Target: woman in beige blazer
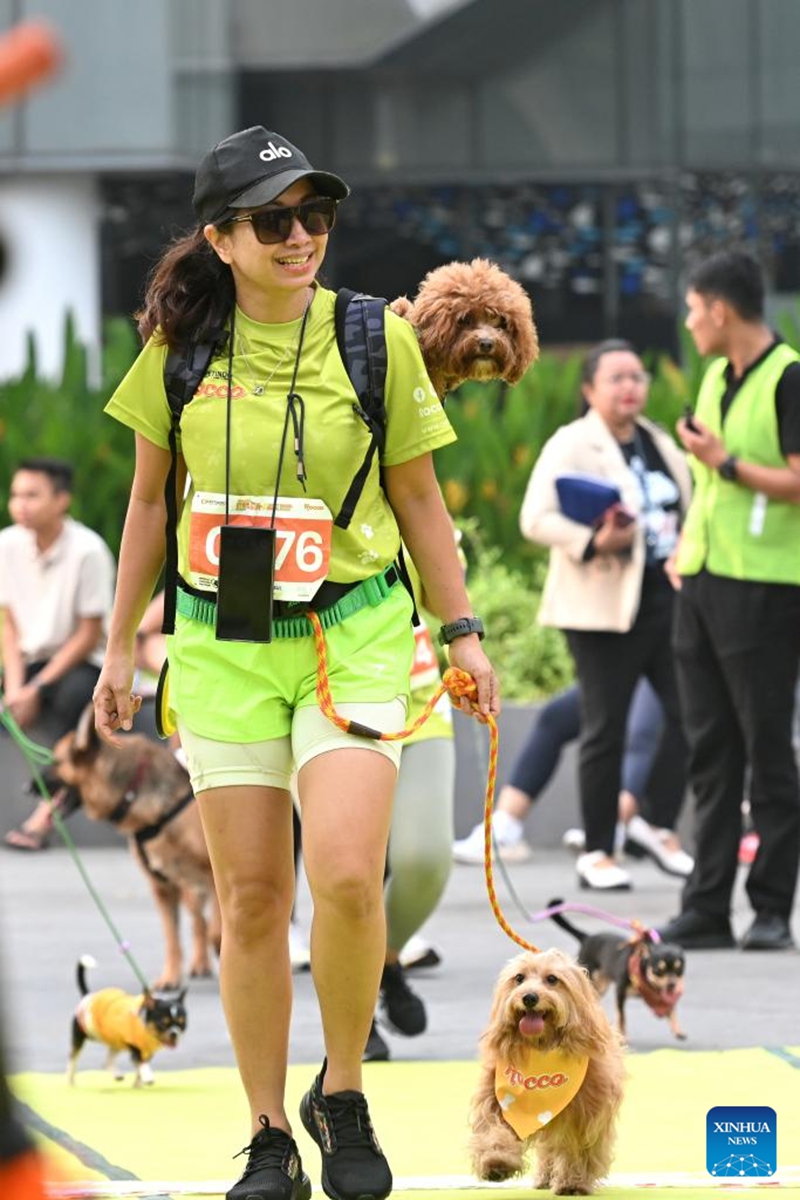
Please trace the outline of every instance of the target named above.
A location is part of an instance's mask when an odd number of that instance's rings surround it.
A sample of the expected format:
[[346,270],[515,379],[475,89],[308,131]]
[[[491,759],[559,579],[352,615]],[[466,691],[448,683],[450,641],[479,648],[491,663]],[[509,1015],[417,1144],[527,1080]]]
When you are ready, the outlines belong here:
[[[587,848],[576,862],[581,886],[605,890],[630,888],[630,876],[612,858],[627,712],[637,679],[645,674],[663,702],[666,721],[659,761],[663,765],[649,799],[654,835],[677,846],[674,827],[685,789],[686,756],[670,644],[673,592],[667,571],[690,495],[690,474],[683,455],[669,435],[642,416],[650,379],[631,344],[615,339],[601,343],[586,357],[582,389],[587,408],[584,416],[557,431],[543,448],[529,480],[519,520],[524,536],[550,547],[550,562],[539,611],[540,623],[564,629],[574,658],[581,691],[580,793]],[[572,519],[562,513],[556,482],[561,475],[583,473],[617,486],[621,499],[592,526]]]

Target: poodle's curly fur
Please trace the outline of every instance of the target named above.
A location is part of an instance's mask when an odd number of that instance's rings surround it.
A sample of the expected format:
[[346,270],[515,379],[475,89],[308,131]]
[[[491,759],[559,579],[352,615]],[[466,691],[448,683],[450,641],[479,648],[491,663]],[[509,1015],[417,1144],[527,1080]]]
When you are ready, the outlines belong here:
[[477,258],[469,262],[453,262],[432,270],[424,278],[413,301],[404,296],[392,302],[390,309],[414,325],[429,375],[440,399],[465,380],[485,381],[500,378],[512,384],[517,382],[539,355],[538,338],[530,300],[525,290],[496,264],[485,259]]
[[[538,1166],[533,1187],[550,1189],[558,1195],[590,1195],[610,1168],[615,1137],[615,1123],[623,1094],[624,1068],[621,1038],[612,1028],[585,970],[563,952],[554,949],[534,954],[526,952],[516,956],[503,969],[496,984],[489,1023],[481,1041],[481,1077],[470,1107],[471,1135],[469,1146],[474,1170],[479,1179],[497,1181],[523,1173],[527,1151],[536,1150]],[[495,1094],[495,1072],[498,1061],[506,1061],[521,1044],[547,1051],[560,1047],[568,1056],[589,1056],[587,1073],[578,1093],[566,1107],[532,1136],[522,1141],[504,1119]],[[543,1020],[543,1030],[533,1037],[520,1033],[521,1017],[537,1013]]]

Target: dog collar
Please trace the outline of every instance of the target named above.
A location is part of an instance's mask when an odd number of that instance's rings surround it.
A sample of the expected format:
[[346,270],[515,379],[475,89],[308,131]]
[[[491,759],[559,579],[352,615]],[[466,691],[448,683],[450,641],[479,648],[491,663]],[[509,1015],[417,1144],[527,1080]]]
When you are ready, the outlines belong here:
[[148,771],[149,761],[146,757],[141,757],[137,763],[134,771],[127,785],[126,790],[121,799],[108,816],[108,820],[113,824],[117,825],[124,821],[137,797]]
[[513,1056],[498,1061],[495,1072],[495,1094],[504,1119],[523,1141],[538,1132],[565,1108],[580,1090],[586,1075],[589,1061],[588,1056],[570,1056],[560,1050],[543,1051],[524,1047],[513,1052]]

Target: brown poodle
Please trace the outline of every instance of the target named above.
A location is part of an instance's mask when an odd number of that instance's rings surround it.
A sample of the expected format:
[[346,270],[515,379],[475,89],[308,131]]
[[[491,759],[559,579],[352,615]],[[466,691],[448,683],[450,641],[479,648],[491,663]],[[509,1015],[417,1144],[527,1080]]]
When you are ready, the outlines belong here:
[[496,264],[477,257],[471,262],[453,262],[432,270],[424,279],[413,302],[404,296],[392,302],[389,308],[414,326],[429,376],[440,399],[465,380],[487,381],[500,378],[511,384],[518,382],[539,355],[538,339],[530,300],[525,290]]
[[549,1188],[558,1195],[590,1195],[611,1166],[617,1116],[623,1094],[624,1067],[621,1040],[612,1028],[585,970],[563,952],[554,949],[534,954],[526,951],[512,959],[503,969],[496,984],[489,1025],[481,1040],[482,1071],[478,1089],[472,1100],[470,1150],[475,1174],[482,1180],[498,1181],[523,1173],[526,1153],[535,1148],[538,1160],[534,1188]]

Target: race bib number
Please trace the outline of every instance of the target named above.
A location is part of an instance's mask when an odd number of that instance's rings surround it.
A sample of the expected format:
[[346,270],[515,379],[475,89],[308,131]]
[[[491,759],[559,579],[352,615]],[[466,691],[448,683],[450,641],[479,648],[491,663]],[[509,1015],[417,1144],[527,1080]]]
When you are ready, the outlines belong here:
[[[278,497],[275,511],[276,549],[274,597],[286,601],[307,601],[312,599],[329,571],[332,530],[332,513],[321,500],[308,497]],[[188,583],[201,590],[216,591],[218,586],[220,529],[224,523],[225,495],[220,493],[195,492],[191,504],[188,559]],[[273,497],[230,496],[230,524],[267,528],[271,522]]]
[[410,688],[412,692],[422,688],[437,684],[441,678],[438,661],[431,634],[421,615],[420,625],[414,628],[415,645],[413,662],[410,679]]

